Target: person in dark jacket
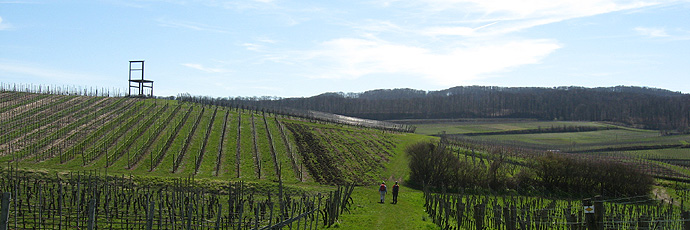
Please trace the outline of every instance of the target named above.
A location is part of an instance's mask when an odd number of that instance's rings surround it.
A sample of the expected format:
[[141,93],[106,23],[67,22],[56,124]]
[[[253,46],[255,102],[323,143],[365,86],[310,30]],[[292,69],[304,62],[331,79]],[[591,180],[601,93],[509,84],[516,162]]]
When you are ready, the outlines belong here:
[[392,189],[393,200],[393,204],[397,204],[399,188],[399,185],[397,181],[396,180],[395,184]]

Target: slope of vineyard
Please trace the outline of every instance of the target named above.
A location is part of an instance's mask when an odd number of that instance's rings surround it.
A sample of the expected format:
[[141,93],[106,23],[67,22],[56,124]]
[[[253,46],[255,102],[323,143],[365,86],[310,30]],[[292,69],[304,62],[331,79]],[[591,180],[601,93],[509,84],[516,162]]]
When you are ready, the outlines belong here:
[[103,172],[153,176],[178,177],[194,176],[204,178],[298,182],[314,182],[328,184],[337,184],[351,182],[362,184],[376,180],[401,140],[398,134],[372,129],[327,123],[316,123],[305,119],[257,111],[172,100],[92,96],[57,95],[6,91],[0,94],[0,161],[26,168],[63,171],[78,170],[97,170]]

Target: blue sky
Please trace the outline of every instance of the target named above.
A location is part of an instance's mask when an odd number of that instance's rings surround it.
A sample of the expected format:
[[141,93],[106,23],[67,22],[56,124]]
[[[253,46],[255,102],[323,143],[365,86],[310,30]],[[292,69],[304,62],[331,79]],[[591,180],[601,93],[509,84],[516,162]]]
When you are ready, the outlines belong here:
[[635,1],[593,0],[426,0],[300,1],[264,0],[233,1],[211,0],[119,0],[83,1],[0,0],[0,82],[127,89],[128,60],[146,60],[146,77],[155,81],[155,95],[164,96],[186,93],[216,97],[237,96],[272,96],[289,97],[310,96],[326,92],[361,92],[373,89],[407,88],[436,90],[463,85],[521,86],[583,86],[590,87],[628,85],[657,87],[690,94],[690,1],[645,0]]

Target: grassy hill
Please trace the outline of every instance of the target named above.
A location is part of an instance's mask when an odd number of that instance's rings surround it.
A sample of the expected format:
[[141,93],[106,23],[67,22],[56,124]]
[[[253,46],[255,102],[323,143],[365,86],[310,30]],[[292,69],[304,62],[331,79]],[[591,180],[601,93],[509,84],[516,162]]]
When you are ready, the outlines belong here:
[[19,92],[1,92],[0,100],[0,161],[12,163],[24,168],[59,170],[98,170],[110,173],[168,177],[184,177],[192,175],[198,178],[255,181],[277,181],[281,179],[287,183],[314,182],[325,184],[340,184],[352,182],[366,184],[380,180],[380,175],[397,152],[392,151],[403,144],[405,137],[401,134],[372,129],[323,122],[319,123],[299,118],[256,111],[170,100],[156,99],[40,94]]
[[[422,192],[404,187],[399,205],[379,205],[372,202],[378,198],[376,190],[369,187],[380,181],[404,181],[408,176],[408,160],[404,153],[405,147],[412,143],[434,137],[325,122],[264,112],[172,100],[116,97],[60,95],[6,91],[0,94],[0,162],[29,171],[48,172],[44,175],[64,175],[68,172],[98,171],[97,175],[132,175],[148,183],[161,183],[173,186],[177,178],[187,178],[192,176],[202,183],[209,180],[213,186],[229,181],[243,181],[251,183],[251,187],[265,188],[266,192],[275,192],[275,181],[281,180],[294,190],[326,192],[332,190],[334,184],[354,183],[365,186],[356,188],[352,197],[353,209],[334,226],[350,229],[367,229],[373,224],[385,229],[401,225],[422,229],[438,229],[424,216]],[[399,220],[413,214],[415,218]]]
[[[17,92],[0,92],[0,161],[33,171],[77,171],[94,170],[114,175],[127,174],[164,180],[190,176],[215,181],[249,181],[258,187],[282,180],[294,188],[323,191],[332,190],[328,185],[354,183],[361,185],[354,190],[351,209],[342,215],[335,227],[347,229],[393,228],[418,229],[439,229],[430,219],[423,192],[402,185],[400,204],[379,204],[375,183],[399,181],[404,182],[409,178],[409,160],[404,150],[409,144],[436,138],[418,134],[392,132],[257,111],[173,100],[44,94]],[[667,169],[656,175],[674,173],[674,178],[687,178],[687,135],[664,136],[657,132],[594,122],[479,120],[474,122],[446,123],[431,122],[417,124],[419,133],[428,135],[442,133],[459,136],[469,143],[513,146],[566,152],[589,151],[591,155],[601,155],[618,158],[655,169]],[[466,161],[478,159],[478,164],[488,164],[490,151],[479,149],[471,150],[456,148],[457,157]],[[507,161],[513,171],[531,158],[520,158],[516,155]],[[667,188],[668,194],[679,196],[683,190],[676,188],[679,192]],[[658,145],[679,145],[680,147],[652,148]],[[630,147],[638,148],[625,152]],[[493,197],[485,199],[506,199]]]

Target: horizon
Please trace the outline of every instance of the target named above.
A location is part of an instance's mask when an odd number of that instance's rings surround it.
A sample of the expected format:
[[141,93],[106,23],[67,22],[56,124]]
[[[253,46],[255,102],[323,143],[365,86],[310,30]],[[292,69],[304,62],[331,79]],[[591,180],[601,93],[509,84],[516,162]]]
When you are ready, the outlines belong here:
[[[235,98],[267,98],[277,99],[300,98],[307,98],[314,97],[326,94],[337,94],[345,96],[352,94],[361,94],[372,91],[383,90],[391,90],[408,89],[412,90],[423,91],[426,93],[436,92],[461,87],[487,87],[510,88],[524,88],[547,89],[571,88],[569,87],[588,89],[626,87],[668,91],[670,93],[677,93],[683,95],[688,95],[690,94],[679,91],[674,91],[666,89],[644,86],[623,85],[611,86],[588,87],[580,86],[555,86],[547,87],[523,86],[519,87],[507,86],[475,85],[466,85],[464,86],[457,86],[436,90],[428,90],[409,88],[387,88],[373,89],[357,92],[332,91],[326,92],[321,92],[313,95],[290,97],[283,97],[274,95],[246,96],[239,95],[233,96],[216,96],[197,94],[190,94],[186,92],[180,93],[173,95],[152,95],[155,97],[161,98],[174,97],[176,98],[184,94],[189,94],[189,96],[196,97],[226,98],[230,99]],[[0,82],[0,88],[7,88],[19,86],[20,90],[16,92],[23,92],[30,88],[30,89],[34,91],[38,88],[43,88],[47,91],[49,87],[63,89],[57,91],[64,92],[70,91],[79,92],[87,92],[95,94],[99,90],[103,91],[104,89],[109,95],[118,96],[127,96],[128,88],[107,88],[95,86],[65,85],[44,85],[28,83],[16,83]]]
[[595,87],[634,86],[662,89],[685,94],[690,93],[690,79],[687,74],[690,63],[690,28],[684,22],[689,21],[690,0],[634,1],[594,0],[588,1],[531,1],[518,3],[511,1],[433,0],[416,1],[396,0],[373,0],[350,2],[292,2],[276,0],[260,0],[239,2],[207,1],[124,1],[120,0],[59,2],[38,0],[0,1],[0,82],[6,83],[127,89],[128,64],[129,60],[146,60],[146,78],[154,81],[154,95],[164,97],[187,93],[194,95],[216,97],[308,97],[330,92],[363,92],[371,90],[405,88],[434,91],[460,86],[537,87],[549,88],[562,86]]

